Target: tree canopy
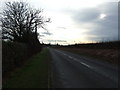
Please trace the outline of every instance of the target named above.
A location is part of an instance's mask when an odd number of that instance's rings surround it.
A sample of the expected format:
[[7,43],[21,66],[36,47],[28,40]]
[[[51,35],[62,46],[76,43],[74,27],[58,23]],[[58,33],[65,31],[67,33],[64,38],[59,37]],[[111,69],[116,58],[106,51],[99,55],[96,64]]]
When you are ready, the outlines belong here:
[[43,17],[41,13],[43,12],[43,9],[34,9],[30,7],[27,3],[23,2],[8,2],[4,4],[6,5],[6,7],[3,11],[0,21],[1,21],[2,35],[2,39],[8,39],[15,42],[19,42],[30,43],[32,41],[37,41],[37,42],[39,41],[38,38],[37,28],[39,27],[44,28],[45,23],[50,22],[50,18],[47,18],[47,19]]

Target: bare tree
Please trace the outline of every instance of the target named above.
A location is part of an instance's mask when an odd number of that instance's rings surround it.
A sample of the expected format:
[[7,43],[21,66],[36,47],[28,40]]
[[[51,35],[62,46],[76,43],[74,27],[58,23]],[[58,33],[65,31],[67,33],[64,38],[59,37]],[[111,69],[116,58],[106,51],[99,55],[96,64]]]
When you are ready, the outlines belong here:
[[28,4],[23,2],[7,2],[6,4],[6,8],[4,10],[2,14],[2,16],[0,20],[2,24],[1,23],[2,31],[2,38],[4,39],[8,39],[15,42],[23,42],[28,43],[32,41],[32,40],[35,41],[40,42],[38,41],[38,37],[37,28],[39,27],[44,28],[45,23],[50,22],[50,18],[46,19],[40,14],[44,11],[41,9],[34,9],[30,8]]

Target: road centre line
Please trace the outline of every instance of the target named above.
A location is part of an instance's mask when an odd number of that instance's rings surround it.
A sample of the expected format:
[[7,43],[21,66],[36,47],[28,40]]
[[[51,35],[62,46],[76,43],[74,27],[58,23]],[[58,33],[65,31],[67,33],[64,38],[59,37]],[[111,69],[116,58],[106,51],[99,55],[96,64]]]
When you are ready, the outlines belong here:
[[58,52],[64,55],[68,56],[68,58],[69,58],[80,63],[81,64],[89,68],[91,68],[91,66],[83,62],[81,62],[77,59],[65,54],[59,51]]
[[83,62],[81,62],[77,59],[70,56],[68,57],[72,59],[73,59],[73,60],[78,62],[83,65],[89,68],[90,68],[92,67],[87,64]]
[[116,82],[119,82],[115,79],[114,79],[111,77],[105,74],[98,72],[99,71],[95,68],[93,67],[95,66],[91,66],[85,63],[80,61],[80,60],[73,57],[64,53],[60,51],[55,50],[57,51],[57,52],[62,54],[71,59],[83,65],[88,68],[93,70],[98,73],[105,75],[105,76],[110,78]]
[[69,56],[67,56],[71,59],[73,59],[73,57]]
[[90,66],[88,64],[81,62],[80,63],[90,68]]
[[91,66],[83,62],[82,62],[75,58],[63,53],[63,52],[55,50],[57,51],[57,52],[62,54],[75,61],[78,62],[83,65],[89,68],[93,68]]

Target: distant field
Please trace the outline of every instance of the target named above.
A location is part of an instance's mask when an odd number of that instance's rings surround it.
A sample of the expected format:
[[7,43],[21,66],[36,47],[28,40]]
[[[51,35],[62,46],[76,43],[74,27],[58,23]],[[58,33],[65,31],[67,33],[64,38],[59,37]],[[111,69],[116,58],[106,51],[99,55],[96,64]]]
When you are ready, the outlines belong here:
[[114,64],[116,64],[117,66],[118,62],[118,56],[120,56],[120,50],[110,49],[95,49],[81,48],[58,48],[65,51],[67,51],[78,54],[91,57],[96,58],[99,60],[100,60]]
[[120,43],[119,41],[115,41],[117,42],[111,42],[97,43],[84,44],[80,44],[70,45],[66,46],[58,47],[59,49],[75,53],[82,55],[89,56],[89,57],[98,58],[96,59],[100,60],[114,64],[118,65],[119,64],[120,66],[120,62],[118,62],[118,56],[120,56],[120,45],[119,47]]

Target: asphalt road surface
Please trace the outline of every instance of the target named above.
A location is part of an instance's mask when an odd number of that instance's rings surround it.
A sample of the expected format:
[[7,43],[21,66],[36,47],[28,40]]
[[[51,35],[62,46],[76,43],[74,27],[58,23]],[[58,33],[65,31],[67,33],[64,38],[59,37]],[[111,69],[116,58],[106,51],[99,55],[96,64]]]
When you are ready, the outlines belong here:
[[50,75],[52,84],[52,88],[118,88],[118,67],[111,65],[110,64],[101,62],[97,60],[94,60],[90,58],[85,57],[75,54],[68,52],[55,49],[49,48],[48,49],[50,50],[51,58],[52,58],[51,63],[51,71]]

